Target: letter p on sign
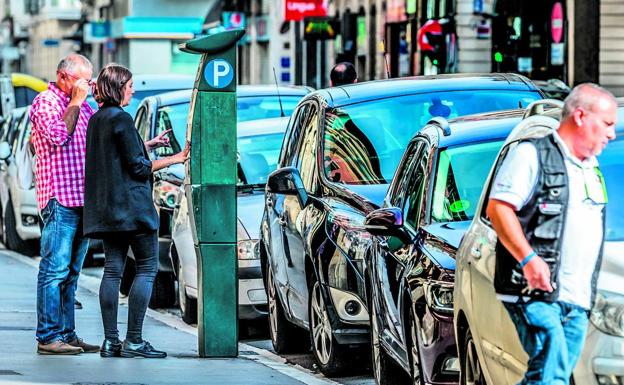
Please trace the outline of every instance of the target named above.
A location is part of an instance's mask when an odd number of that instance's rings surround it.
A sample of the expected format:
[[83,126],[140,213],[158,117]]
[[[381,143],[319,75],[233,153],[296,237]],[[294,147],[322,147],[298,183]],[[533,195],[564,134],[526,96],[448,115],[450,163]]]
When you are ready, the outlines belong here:
[[205,79],[211,87],[219,89],[227,87],[232,81],[234,77],[234,73],[232,65],[224,59],[214,59],[207,64],[205,68],[204,75]]

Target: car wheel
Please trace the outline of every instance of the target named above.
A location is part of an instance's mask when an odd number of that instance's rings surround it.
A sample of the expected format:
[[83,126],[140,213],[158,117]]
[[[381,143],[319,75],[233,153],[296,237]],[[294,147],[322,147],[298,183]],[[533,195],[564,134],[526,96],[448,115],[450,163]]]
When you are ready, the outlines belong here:
[[4,218],[4,222],[5,226],[4,230],[6,241],[5,246],[9,249],[28,256],[36,256],[39,252],[39,242],[31,240],[22,240],[16,230],[16,221],[14,209],[12,203],[9,201]]
[[273,271],[269,262],[267,265],[267,287],[269,314],[269,331],[273,347],[276,353],[281,354],[305,351],[309,351],[309,340],[306,335],[305,331],[292,324],[287,320],[275,285]]
[[320,283],[314,278],[309,295],[309,316],[310,334],[312,346],[312,350],[318,366],[322,373],[328,376],[336,375],[344,371],[347,367],[350,360],[348,359],[349,355],[346,347],[339,345],[333,336],[333,331],[329,317],[328,310],[321,289]]
[[459,384],[466,385],[487,385],[483,373],[478,357],[474,340],[469,329],[468,330],[465,337],[463,360],[460,375],[461,379]]
[[184,322],[188,324],[192,324],[197,323],[197,300],[188,296],[186,293],[184,275],[182,264],[181,260],[178,257],[178,300],[182,318]]
[[153,287],[152,295],[150,300],[149,307],[153,309],[173,307],[175,303],[176,294],[175,291],[175,281],[173,273],[158,272],[156,276]]
[[408,376],[404,374],[402,369],[385,353],[381,345],[381,333],[376,306],[373,300],[371,303],[370,319],[371,331],[371,356],[373,373],[376,385],[410,384]]

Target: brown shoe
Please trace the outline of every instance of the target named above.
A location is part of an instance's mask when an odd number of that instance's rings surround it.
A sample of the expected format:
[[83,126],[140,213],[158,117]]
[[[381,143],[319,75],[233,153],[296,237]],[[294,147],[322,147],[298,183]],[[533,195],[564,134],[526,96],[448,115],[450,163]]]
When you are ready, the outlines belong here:
[[78,354],[83,353],[83,348],[81,347],[72,346],[64,342],[60,341],[55,341],[47,344],[43,344],[39,343],[37,349],[37,354],[50,355],[74,355]]
[[73,347],[76,347],[80,348],[86,353],[96,353],[100,351],[100,346],[96,345],[92,345],[84,342],[81,338],[77,338],[74,340],[67,343]]

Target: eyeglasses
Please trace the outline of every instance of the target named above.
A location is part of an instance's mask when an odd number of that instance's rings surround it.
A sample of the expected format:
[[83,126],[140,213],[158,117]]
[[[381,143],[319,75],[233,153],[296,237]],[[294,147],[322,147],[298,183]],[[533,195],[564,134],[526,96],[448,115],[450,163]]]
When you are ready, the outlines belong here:
[[[58,72],[60,73],[75,80],[79,80],[83,78],[81,78],[75,75],[73,75],[65,71]],[[94,87],[95,86],[95,82],[91,79],[84,79],[90,87]]]

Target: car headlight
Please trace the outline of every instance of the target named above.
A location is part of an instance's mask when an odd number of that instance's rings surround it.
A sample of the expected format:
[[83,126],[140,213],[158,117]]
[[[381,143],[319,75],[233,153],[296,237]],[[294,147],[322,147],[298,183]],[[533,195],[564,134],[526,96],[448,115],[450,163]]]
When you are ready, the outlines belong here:
[[611,335],[624,337],[624,295],[603,291],[599,291],[593,308],[591,312],[591,321],[595,327],[603,332]]
[[452,282],[434,281],[424,283],[425,295],[428,306],[434,311],[445,314],[453,314],[453,294],[454,286]]
[[258,239],[247,239],[245,240],[239,240],[238,245],[237,252],[239,260],[252,260],[260,258],[260,244]]

